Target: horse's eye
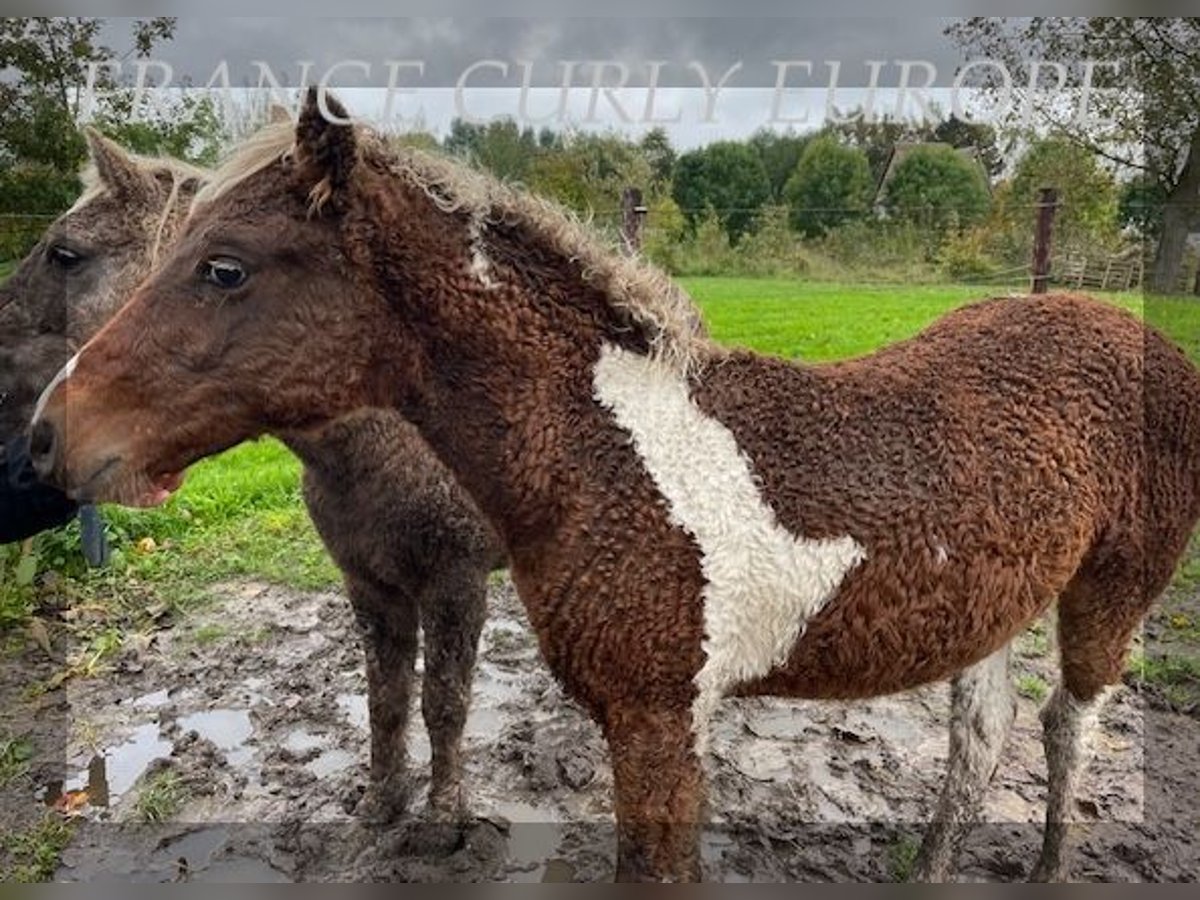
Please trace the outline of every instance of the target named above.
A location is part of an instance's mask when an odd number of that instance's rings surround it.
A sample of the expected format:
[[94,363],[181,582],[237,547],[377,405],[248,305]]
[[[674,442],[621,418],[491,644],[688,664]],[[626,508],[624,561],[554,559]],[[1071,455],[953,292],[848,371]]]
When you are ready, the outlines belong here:
[[79,266],[86,259],[82,254],[64,245],[58,244],[50,246],[48,253],[50,261],[59,268],[66,270],[70,270]]
[[203,273],[207,281],[223,289],[234,289],[244,284],[248,276],[243,264],[238,260],[231,257],[215,257],[204,262]]

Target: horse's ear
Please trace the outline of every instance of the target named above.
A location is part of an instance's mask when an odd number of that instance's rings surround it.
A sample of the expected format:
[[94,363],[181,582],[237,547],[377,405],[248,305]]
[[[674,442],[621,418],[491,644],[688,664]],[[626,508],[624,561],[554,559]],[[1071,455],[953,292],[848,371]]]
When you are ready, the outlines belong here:
[[119,145],[89,126],[84,132],[91,160],[95,167],[102,184],[115,194],[126,198],[145,194],[154,186],[151,176],[140,168],[134,159]]
[[354,128],[344,106],[333,96],[310,86],[300,114],[296,134],[296,160],[304,177],[311,186],[309,197],[314,208],[318,210],[327,205],[340,206],[346,196],[357,157],[357,141]]

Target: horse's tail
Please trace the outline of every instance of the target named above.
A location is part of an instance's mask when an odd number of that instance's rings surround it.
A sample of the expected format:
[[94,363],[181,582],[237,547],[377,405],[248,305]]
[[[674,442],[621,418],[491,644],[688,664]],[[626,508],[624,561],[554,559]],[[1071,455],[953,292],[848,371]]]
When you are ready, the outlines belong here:
[[1178,517],[1189,534],[1200,518],[1200,371],[1178,346],[1153,329],[1147,329],[1145,342],[1143,408],[1144,466],[1152,517]]

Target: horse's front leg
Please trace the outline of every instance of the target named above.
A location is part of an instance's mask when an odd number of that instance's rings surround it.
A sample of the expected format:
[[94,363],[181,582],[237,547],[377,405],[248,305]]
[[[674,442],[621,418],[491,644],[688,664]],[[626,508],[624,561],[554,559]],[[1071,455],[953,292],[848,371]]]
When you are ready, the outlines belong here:
[[480,636],[485,619],[488,567],[475,558],[465,557],[438,570],[421,599],[421,623],[425,639],[424,652],[425,668],[422,689],[422,714],[431,739],[432,759],[428,809],[433,818],[448,821],[458,820],[464,813],[462,739],[471,697],[472,681]]
[[371,747],[370,754],[370,784],[368,792],[358,807],[358,814],[365,819],[381,823],[392,821],[405,812],[410,802],[413,786],[409,772],[406,737],[416,656],[418,651],[418,612],[415,598],[374,584],[368,580],[346,572],[346,586],[362,635],[365,650]]
[[618,846],[617,881],[692,882],[702,880],[699,850],[699,834],[705,803],[705,782],[689,709],[652,710],[622,707],[609,710],[607,734],[613,765]]

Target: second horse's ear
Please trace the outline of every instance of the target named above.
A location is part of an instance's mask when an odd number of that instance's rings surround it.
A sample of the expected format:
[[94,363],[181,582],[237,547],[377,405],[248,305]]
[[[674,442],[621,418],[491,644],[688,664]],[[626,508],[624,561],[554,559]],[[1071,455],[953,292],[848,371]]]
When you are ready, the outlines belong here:
[[99,176],[100,182],[115,195],[128,200],[151,193],[154,187],[153,179],[140,168],[136,162],[122,147],[93,128],[89,127],[84,129],[84,135],[88,146],[90,158]]
[[345,108],[335,97],[315,87],[309,87],[299,118],[296,133],[296,161],[303,176],[309,183],[309,197],[314,210],[318,211],[328,206],[338,210],[345,201],[357,159],[357,136]]

